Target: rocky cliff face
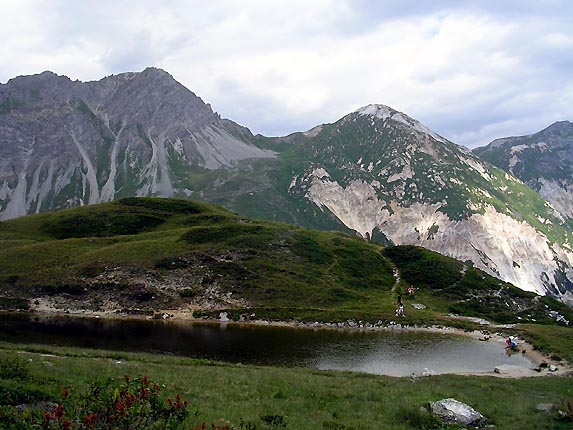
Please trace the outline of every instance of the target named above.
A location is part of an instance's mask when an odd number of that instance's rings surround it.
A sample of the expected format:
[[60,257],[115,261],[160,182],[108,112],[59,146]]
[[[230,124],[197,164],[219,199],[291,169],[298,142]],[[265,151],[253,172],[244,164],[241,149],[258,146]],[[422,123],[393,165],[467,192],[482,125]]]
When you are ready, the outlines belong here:
[[308,161],[305,171],[295,178],[290,188],[291,193],[302,195],[327,212],[332,213],[348,227],[367,237],[398,244],[419,245],[465,261],[470,260],[477,266],[526,290],[542,293],[550,292],[571,300],[573,257],[570,226],[553,207],[517,179],[497,169],[487,165],[469,151],[432,132],[414,119],[383,105],[370,105],[350,114],[333,124],[324,126],[312,139],[301,135],[295,145]]
[[565,217],[573,220],[573,123],[566,121],[560,121],[539,132],[531,135],[498,139],[483,147],[477,148],[473,151],[483,159],[515,176],[537,191]]
[[232,167],[241,160],[255,158],[272,158],[275,154],[257,148],[248,142],[253,137],[248,130],[228,120],[223,120],[205,103],[162,70],[150,68],[140,73],[128,73],[108,77],[96,82],[82,83],[48,72],[33,76],[18,77],[0,86],[0,220],[42,211],[112,200],[119,197],[134,195],[151,195],[168,196],[193,194],[186,178],[192,173]]

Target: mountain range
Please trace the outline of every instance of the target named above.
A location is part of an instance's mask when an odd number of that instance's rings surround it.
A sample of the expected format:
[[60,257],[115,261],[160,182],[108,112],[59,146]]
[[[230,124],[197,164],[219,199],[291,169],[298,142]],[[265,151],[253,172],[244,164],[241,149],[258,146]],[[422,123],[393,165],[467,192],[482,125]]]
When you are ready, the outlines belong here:
[[530,135],[498,139],[483,147],[474,149],[474,153],[483,159],[513,175],[538,192],[549,202],[565,217],[571,219],[573,218],[573,123],[566,121],[561,121],[553,124],[540,132]]
[[[307,131],[276,138],[253,135],[249,130],[214,113],[211,107],[161,69],[149,68],[142,72],[114,75],[95,82],[78,82],[49,72],[15,78],[0,86],[0,220],[32,213],[144,195],[188,197],[218,204],[244,215],[292,223],[314,228],[343,230],[383,244],[419,245],[462,260],[527,291],[553,295],[573,304],[573,220],[566,207],[551,199],[543,184],[562,184],[567,195],[567,154],[568,132],[552,130],[543,140],[548,148],[554,143],[548,136],[563,135],[564,142],[543,153],[548,157],[558,154],[563,158],[563,168],[529,178],[526,161],[508,161],[506,166],[486,156],[487,150],[470,151],[433,132],[413,118],[384,105],[369,105],[350,113],[332,124],[321,124]],[[526,141],[495,141],[489,147],[504,149],[510,156],[529,153],[520,146],[538,145],[538,137]],[[566,128],[567,123],[558,123],[546,130]]]

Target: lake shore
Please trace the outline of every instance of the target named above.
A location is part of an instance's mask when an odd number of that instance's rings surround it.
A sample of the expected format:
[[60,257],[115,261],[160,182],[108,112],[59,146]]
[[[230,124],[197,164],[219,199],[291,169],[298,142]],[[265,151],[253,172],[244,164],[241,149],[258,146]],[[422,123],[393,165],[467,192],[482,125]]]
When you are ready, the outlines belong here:
[[[219,318],[193,317],[194,309],[176,310],[164,310],[156,313],[152,316],[103,311],[75,310],[63,310],[54,308],[44,303],[39,303],[28,313],[41,317],[63,316],[76,317],[133,320],[162,320],[175,323],[212,324],[267,326],[285,327],[294,329],[319,330],[417,332],[455,335],[470,337],[483,342],[493,342],[499,345],[499,349],[505,349],[505,342],[513,326],[492,324],[482,319],[483,329],[470,331],[444,325],[438,326],[427,326],[409,325],[406,319],[402,319],[385,324],[363,324],[359,321],[350,320],[343,323],[306,322],[294,321],[271,321],[254,317],[243,321],[230,321],[225,314]],[[489,372],[466,372],[457,374],[472,376],[492,376],[506,378],[518,378],[557,375],[561,376],[573,374],[573,368],[567,363],[562,361],[558,362],[537,350],[530,344],[521,339],[516,338],[517,346],[515,354],[522,354],[533,364],[532,368],[506,365],[493,369]],[[551,372],[547,370],[553,365],[558,369]],[[465,317],[451,316],[453,320]]]

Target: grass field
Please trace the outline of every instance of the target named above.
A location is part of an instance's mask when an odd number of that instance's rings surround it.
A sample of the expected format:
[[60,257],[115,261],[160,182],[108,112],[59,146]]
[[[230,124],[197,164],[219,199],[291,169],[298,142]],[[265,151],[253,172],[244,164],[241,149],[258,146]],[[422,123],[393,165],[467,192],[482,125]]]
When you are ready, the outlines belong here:
[[[80,390],[92,381],[110,378],[121,381],[125,375],[137,376],[148,375],[152,380],[166,385],[161,396],[173,396],[178,393],[190,402],[190,414],[182,429],[206,422],[220,425],[227,421],[238,426],[241,420],[255,424],[256,428],[318,429],[409,429],[440,428],[419,410],[430,401],[452,397],[469,404],[481,412],[499,429],[565,429],[572,424],[558,418],[557,414],[537,411],[535,406],[540,403],[552,403],[557,406],[573,398],[573,385],[570,377],[544,377],[514,380],[496,378],[445,375],[419,378],[415,380],[362,374],[290,368],[265,367],[225,364],[165,356],[46,347],[0,344],[0,361],[6,370],[15,358],[27,369],[17,377],[6,377],[6,371],[0,381],[0,388],[3,392],[1,403],[18,396],[29,401],[36,397],[57,400],[62,389]],[[264,421],[270,416],[281,417],[272,424]],[[2,407],[5,415],[10,408]]]

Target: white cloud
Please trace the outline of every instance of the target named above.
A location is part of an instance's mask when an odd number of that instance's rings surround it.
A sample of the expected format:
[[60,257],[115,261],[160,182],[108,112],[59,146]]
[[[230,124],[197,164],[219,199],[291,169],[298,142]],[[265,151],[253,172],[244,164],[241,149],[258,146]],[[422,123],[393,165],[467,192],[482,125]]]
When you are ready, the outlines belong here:
[[535,2],[458,2],[454,1],[412,2],[397,10],[384,1],[294,0],[287,2],[267,0],[220,1],[102,1],[90,4],[76,1],[0,0],[2,12],[0,82],[17,75],[52,70],[75,79],[94,80],[109,74],[140,70],[149,65],[162,67],[225,116],[264,134],[284,134],[334,120],[367,103],[385,103],[416,117],[449,139],[468,145],[482,144],[492,137],[536,131],[556,120],[573,119],[571,92],[573,85],[572,29],[573,13],[567,2],[553,1],[550,8],[542,8]]

